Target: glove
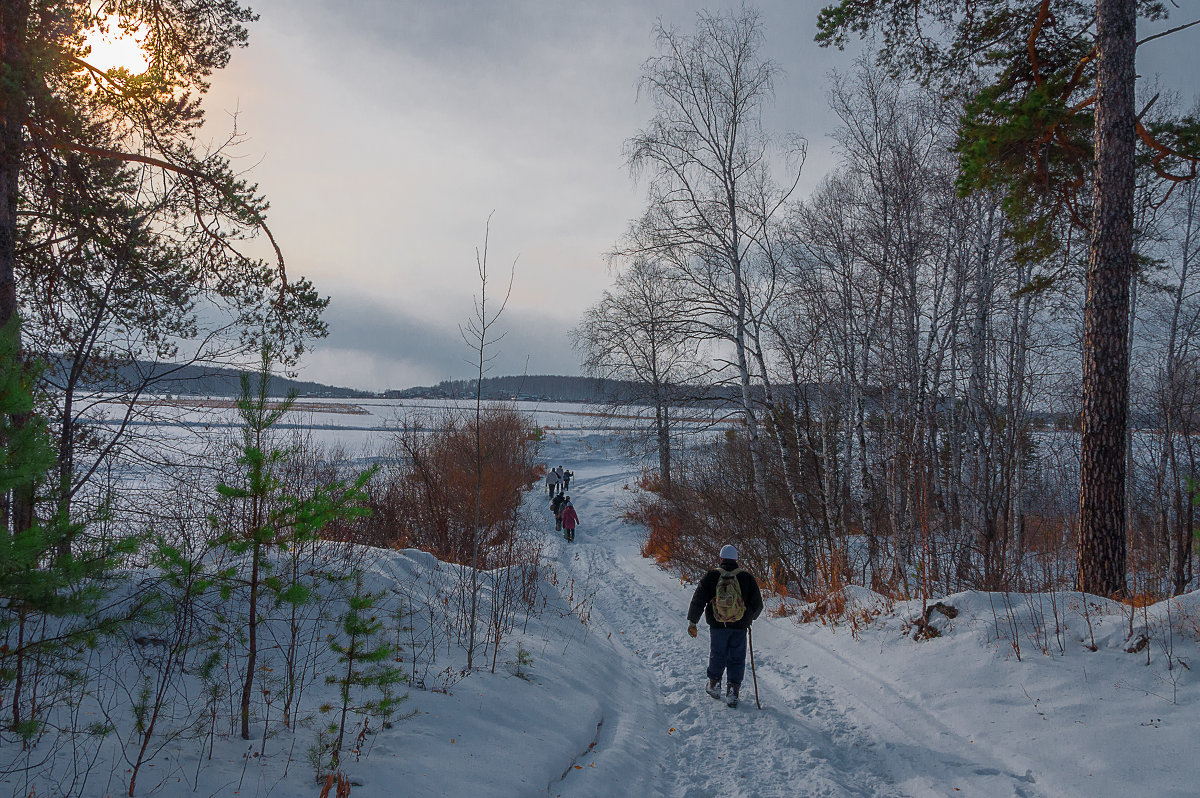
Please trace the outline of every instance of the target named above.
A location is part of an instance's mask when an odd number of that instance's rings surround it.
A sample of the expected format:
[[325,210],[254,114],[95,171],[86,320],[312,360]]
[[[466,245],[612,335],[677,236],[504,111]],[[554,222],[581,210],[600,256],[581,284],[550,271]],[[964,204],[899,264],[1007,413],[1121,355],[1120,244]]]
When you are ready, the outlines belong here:
[[688,627],[688,633],[692,638],[696,638],[698,633],[697,626],[695,623],[690,623]]

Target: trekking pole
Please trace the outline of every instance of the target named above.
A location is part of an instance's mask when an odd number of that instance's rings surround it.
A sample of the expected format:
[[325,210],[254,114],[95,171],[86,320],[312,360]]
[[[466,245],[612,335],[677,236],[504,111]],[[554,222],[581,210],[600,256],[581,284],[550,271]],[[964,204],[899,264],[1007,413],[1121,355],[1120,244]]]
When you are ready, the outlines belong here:
[[756,705],[760,711],[762,708],[759,699],[754,661],[752,639],[752,628],[747,627],[748,635],[748,645],[753,686],[755,695]]

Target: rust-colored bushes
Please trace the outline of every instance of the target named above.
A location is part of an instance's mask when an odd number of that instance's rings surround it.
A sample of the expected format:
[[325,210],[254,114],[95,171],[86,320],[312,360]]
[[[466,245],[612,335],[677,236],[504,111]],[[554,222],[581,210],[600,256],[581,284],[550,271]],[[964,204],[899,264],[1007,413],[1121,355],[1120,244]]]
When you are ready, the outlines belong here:
[[356,525],[351,538],[371,545],[420,548],[449,563],[472,564],[478,529],[480,567],[491,567],[492,553],[512,542],[517,532],[521,495],[539,479],[535,460],[536,437],[532,423],[513,408],[501,405],[486,407],[477,422],[474,412],[448,412],[436,418],[414,422],[394,432],[390,446],[382,455],[380,472],[367,488],[372,516]]
[[771,574],[771,550],[775,541],[769,508],[763,508],[753,486],[748,451],[742,436],[732,435],[699,447],[678,458],[670,492],[665,491],[655,474],[645,474],[639,481],[640,489],[626,509],[625,519],[646,526],[647,536],[642,552],[665,567],[676,569],[684,576],[696,577],[716,565],[718,551],[725,543],[735,543],[739,548],[741,562],[758,575]]

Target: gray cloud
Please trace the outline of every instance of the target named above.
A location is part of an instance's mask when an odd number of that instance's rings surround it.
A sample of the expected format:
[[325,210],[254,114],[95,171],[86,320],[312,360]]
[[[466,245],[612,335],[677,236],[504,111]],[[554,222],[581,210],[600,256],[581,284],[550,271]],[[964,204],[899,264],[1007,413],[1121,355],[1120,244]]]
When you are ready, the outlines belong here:
[[[651,115],[651,107],[636,96],[640,65],[655,52],[650,31],[656,21],[690,30],[698,10],[737,7],[741,0],[615,0],[599,3],[546,0],[257,0],[250,47],[236,53],[230,68],[214,76],[207,132],[219,141],[237,112],[238,129],[250,135],[236,153],[272,202],[270,221],[293,273],[305,275],[332,298],[330,339],[318,343],[305,371],[306,378],[371,387],[399,386],[464,375],[456,324],[470,315],[475,249],[483,240],[484,221],[494,209],[490,256],[504,268],[517,257],[517,277],[505,322],[511,331],[494,366],[498,373],[522,372],[529,353],[531,372],[573,373],[578,367],[563,338],[580,310],[598,300],[610,280],[603,257],[642,209],[644,189],[633,184],[622,163],[622,145]],[[812,42],[817,12],[830,0],[763,0],[764,54],[783,68],[775,103],[763,113],[769,130],[805,136],[811,144],[799,191],[804,196],[837,162],[829,134],[836,125],[825,99],[827,74],[851,66],[855,53],[821,49]],[[1195,91],[1191,52],[1200,42],[1200,27],[1149,44],[1138,60],[1142,74],[1164,73],[1164,86],[1181,90],[1189,105]]]
[[[351,296],[334,299],[325,315],[331,330],[328,338],[315,344],[302,375],[307,379],[322,379],[319,373],[336,368],[344,377],[334,382],[375,390],[435,383],[444,379],[472,377],[475,373],[477,355],[460,334],[456,321],[426,318],[392,308],[373,299]],[[567,334],[575,320],[557,315],[531,314],[506,310],[495,325],[496,341],[487,348],[488,372],[493,375],[522,374],[578,374],[578,358],[571,349]]]

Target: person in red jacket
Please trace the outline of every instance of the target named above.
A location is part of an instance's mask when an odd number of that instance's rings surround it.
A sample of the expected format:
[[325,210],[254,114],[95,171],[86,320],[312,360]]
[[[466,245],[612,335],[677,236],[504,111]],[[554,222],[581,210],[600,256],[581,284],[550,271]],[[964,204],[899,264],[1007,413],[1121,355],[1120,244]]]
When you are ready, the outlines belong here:
[[734,545],[725,545],[720,551],[719,568],[708,571],[701,579],[695,591],[687,614],[689,636],[697,638],[697,624],[702,612],[710,629],[710,656],[707,670],[708,682],[706,692],[714,698],[721,699],[720,687],[723,675],[727,679],[725,701],[731,707],[737,707],[740,685],[744,677],[748,630],[753,621],[758,618],[763,608],[763,602],[758,584],[753,575],[739,567],[737,561],[738,553]]
[[575,536],[575,530],[579,520],[578,516],[575,509],[572,504],[569,496],[567,496],[561,513],[561,520],[565,538],[569,541],[573,541]]

